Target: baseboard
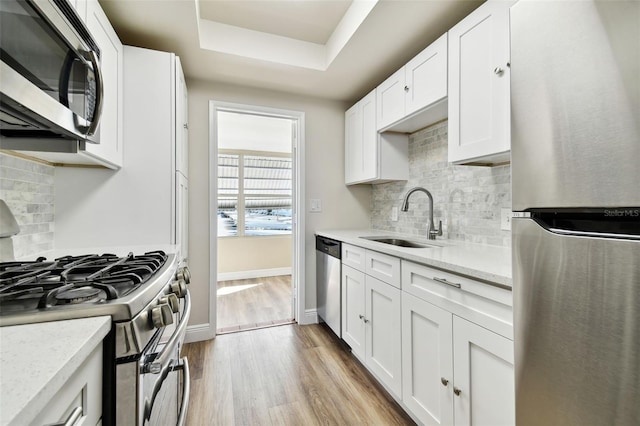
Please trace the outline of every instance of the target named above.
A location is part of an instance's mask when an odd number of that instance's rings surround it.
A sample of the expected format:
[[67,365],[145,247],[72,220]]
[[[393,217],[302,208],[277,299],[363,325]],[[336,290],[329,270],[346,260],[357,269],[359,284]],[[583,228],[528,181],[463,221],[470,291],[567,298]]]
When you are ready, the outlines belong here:
[[215,337],[215,329],[212,329],[209,323],[204,324],[198,324],[192,325],[187,327],[185,339],[185,343],[189,343],[201,341],[209,340]]
[[314,324],[318,323],[318,319],[317,310],[315,309],[306,309],[303,318],[298,318],[298,323],[301,325]]
[[284,268],[277,268],[257,270],[245,271],[222,273],[218,273],[217,278],[218,281],[227,281],[232,280],[251,279],[265,277],[277,276],[286,275],[291,275],[292,271],[292,267],[286,267]]

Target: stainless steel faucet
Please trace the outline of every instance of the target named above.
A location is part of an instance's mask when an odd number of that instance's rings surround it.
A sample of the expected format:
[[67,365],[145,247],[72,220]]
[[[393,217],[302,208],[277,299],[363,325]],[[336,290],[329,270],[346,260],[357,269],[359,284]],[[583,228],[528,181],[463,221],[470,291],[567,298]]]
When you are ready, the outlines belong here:
[[435,228],[434,222],[433,211],[433,197],[429,191],[422,187],[415,187],[407,192],[405,196],[401,207],[401,211],[407,212],[409,207],[409,199],[412,194],[416,192],[424,192],[427,196],[429,200],[429,220],[427,224],[427,235],[429,240],[435,240],[437,236],[442,236],[442,221],[439,221],[439,228]]

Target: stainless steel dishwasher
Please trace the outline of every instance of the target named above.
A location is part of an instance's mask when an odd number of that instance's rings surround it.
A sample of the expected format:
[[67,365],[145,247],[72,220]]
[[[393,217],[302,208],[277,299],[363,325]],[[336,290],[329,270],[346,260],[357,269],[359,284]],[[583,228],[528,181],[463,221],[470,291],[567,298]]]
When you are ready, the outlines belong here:
[[316,278],[317,312],[319,319],[327,324],[339,338],[341,335],[341,242],[320,236],[316,236]]

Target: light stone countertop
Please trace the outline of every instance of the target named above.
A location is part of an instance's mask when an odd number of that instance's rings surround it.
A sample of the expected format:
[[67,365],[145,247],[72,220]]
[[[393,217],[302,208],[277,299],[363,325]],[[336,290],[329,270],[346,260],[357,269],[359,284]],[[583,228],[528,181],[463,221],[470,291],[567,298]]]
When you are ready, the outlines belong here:
[[108,333],[111,326],[111,318],[107,316],[13,326],[0,327],[0,425],[17,424],[28,424],[37,416]]
[[[511,260],[511,247],[506,247],[477,244],[451,240],[426,240],[418,237],[383,231],[367,229],[341,229],[316,231],[317,235],[341,241],[345,243],[387,254],[418,263],[431,266],[477,279],[498,284],[512,288]],[[437,247],[419,248],[406,248],[368,240],[360,237],[369,237],[371,236],[386,236],[396,238],[401,238],[419,243],[437,245]]]

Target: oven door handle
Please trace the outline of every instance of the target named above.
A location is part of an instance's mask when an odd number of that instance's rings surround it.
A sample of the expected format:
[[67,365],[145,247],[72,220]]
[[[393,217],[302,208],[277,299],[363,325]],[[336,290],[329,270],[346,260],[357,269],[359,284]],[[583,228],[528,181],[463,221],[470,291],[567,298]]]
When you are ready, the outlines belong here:
[[182,400],[178,417],[177,426],[184,426],[189,403],[190,389],[190,379],[188,359],[183,357],[174,365],[175,360],[171,360],[168,365],[164,368],[160,374],[160,378],[154,383],[152,394],[150,399],[145,399],[144,406],[144,420],[149,420],[158,394],[160,391],[167,377],[172,372],[182,371]]
[[143,367],[143,373],[160,373],[171,359],[173,355],[173,350],[177,344],[178,340],[182,339],[186,331],[187,325],[191,310],[190,295],[188,290],[184,297],[185,303],[185,307],[179,324],[159,355],[150,363],[145,364]]
[[189,366],[187,357],[183,357],[176,366],[173,370],[181,370],[183,377],[182,397],[182,401],[180,411],[178,418],[177,426],[184,426],[186,421],[186,416],[188,409],[190,393],[190,381]]

